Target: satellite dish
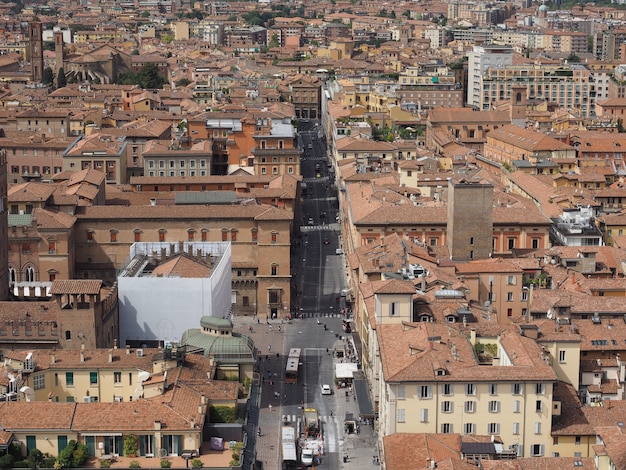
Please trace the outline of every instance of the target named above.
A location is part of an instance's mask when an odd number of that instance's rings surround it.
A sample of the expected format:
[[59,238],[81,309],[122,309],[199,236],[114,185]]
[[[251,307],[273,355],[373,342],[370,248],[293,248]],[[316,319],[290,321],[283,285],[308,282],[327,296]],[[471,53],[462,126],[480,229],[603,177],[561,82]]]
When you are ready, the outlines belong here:
[[159,458],[163,458],[167,456],[168,454],[168,453],[167,449],[163,448],[160,448],[158,452],[158,454]]
[[484,303],[483,307],[486,308],[487,308],[490,306],[491,302],[488,300]]
[[546,315],[547,319],[552,319],[553,317],[553,313],[551,308],[549,309],[548,310]]

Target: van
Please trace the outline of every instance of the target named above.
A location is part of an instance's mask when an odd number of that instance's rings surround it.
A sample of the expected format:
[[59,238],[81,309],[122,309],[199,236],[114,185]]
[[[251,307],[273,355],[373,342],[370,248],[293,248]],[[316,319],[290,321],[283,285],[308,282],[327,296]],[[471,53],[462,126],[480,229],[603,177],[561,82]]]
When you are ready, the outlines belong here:
[[305,466],[309,466],[313,465],[313,461],[314,453],[312,449],[308,448],[304,448],[302,451],[301,456],[301,461]]
[[342,248],[337,248],[335,251],[336,255],[343,255],[343,251]]

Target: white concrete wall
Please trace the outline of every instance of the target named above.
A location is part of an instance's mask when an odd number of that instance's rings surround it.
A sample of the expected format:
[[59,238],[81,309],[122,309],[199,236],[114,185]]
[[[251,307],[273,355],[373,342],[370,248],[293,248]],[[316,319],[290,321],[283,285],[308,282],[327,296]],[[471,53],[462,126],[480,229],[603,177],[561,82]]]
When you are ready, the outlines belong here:
[[[193,243],[194,249],[203,249],[204,253],[219,253],[221,257],[209,278],[190,279],[186,278],[132,277],[122,276],[118,277],[120,321],[120,345],[125,346],[127,340],[151,340],[180,341],[184,331],[193,328],[200,328],[200,320],[202,316],[222,317],[231,313],[231,250],[230,243]],[[143,252],[142,248],[134,244],[130,252]],[[150,244],[151,249],[156,245]]]

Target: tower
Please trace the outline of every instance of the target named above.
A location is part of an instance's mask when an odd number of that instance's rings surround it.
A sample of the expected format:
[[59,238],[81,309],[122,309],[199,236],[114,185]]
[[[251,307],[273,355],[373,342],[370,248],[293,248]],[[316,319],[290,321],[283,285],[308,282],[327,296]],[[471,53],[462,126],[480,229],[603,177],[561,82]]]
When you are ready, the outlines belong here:
[[511,85],[510,100],[510,119],[512,124],[522,127],[524,127],[526,116],[527,94],[527,89],[525,85],[513,84]]
[[42,82],[44,65],[43,52],[42,23],[37,19],[28,24],[28,30],[30,49],[30,57],[32,78],[34,82],[38,83]]
[[8,185],[7,178],[7,162],[6,149],[0,150],[0,247],[4,247],[0,251],[0,301],[4,301],[8,300],[9,290],[8,267],[8,220],[7,197],[7,189]]
[[56,66],[54,72],[55,79],[58,74],[59,70],[63,67],[64,53],[63,49],[64,45],[63,38],[63,31],[54,31],[55,53],[55,60]]
[[492,254],[493,224],[493,184],[485,182],[461,180],[457,181],[450,179],[448,183],[447,241],[452,261],[468,261],[474,259],[486,259]]

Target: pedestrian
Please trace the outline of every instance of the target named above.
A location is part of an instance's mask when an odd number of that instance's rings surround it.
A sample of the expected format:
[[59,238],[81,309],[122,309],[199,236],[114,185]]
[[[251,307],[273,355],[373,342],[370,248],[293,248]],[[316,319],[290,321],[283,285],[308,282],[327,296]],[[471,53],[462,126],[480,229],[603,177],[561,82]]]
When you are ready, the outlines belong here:
[[278,328],[278,332],[281,333],[281,327],[279,324]]
[[260,324],[260,320],[257,316],[257,324]]
[[269,325],[269,332],[272,332],[272,325]]
[[251,324],[248,329],[250,333],[253,331]]
[[330,414],[331,419],[333,416],[333,412],[331,409]]
[[268,407],[268,408],[271,413],[272,409],[272,404],[269,404]]
[[278,352],[276,353],[276,357],[278,360],[280,356]]
[[261,436],[261,430],[260,426],[257,430],[257,435],[260,436]]
[[274,379],[277,379],[277,374],[275,371],[273,375]]
[[271,345],[268,344],[267,348],[269,353],[270,350],[271,352]]

